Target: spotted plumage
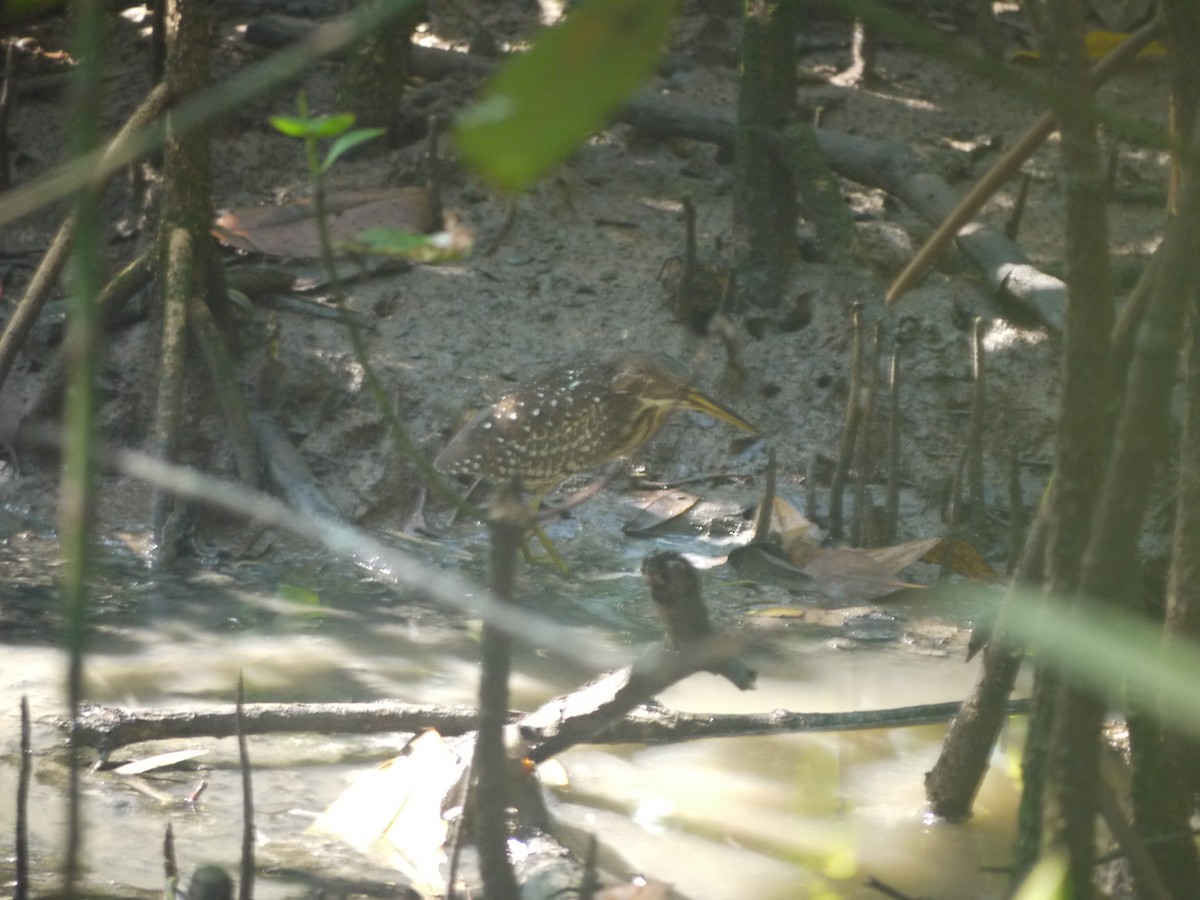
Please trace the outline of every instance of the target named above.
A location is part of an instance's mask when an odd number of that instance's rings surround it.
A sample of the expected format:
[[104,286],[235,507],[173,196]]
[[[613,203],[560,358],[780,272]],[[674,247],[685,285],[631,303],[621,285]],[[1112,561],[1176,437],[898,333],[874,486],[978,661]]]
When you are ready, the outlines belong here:
[[435,460],[435,466],[446,474],[479,476],[495,482],[518,479],[523,487],[540,495],[569,477],[633,452],[653,436],[673,408],[697,410],[752,433],[757,429],[689,384],[683,367],[666,358],[645,354],[628,353],[553,370],[515,387],[467,422]]

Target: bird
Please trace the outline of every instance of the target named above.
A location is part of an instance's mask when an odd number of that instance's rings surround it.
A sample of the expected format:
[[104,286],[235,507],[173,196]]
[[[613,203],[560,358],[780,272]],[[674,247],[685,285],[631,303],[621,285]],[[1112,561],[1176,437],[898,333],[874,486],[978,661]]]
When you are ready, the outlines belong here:
[[698,411],[755,435],[758,429],[693,385],[682,365],[667,357],[644,353],[627,352],[605,358],[591,358],[551,370],[518,385],[481,411],[463,426],[435,459],[434,467],[447,475],[470,475],[498,483],[516,480],[540,502],[544,495],[571,476],[634,453],[655,435],[673,409]]

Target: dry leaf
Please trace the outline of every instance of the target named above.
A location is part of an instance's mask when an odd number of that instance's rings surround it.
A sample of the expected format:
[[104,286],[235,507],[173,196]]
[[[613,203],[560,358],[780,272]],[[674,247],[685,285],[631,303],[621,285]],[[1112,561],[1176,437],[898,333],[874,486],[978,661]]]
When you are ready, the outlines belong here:
[[911,564],[924,557],[942,542],[943,538],[927,538],[908,542],[887,547],[867,548],[861,551],[894,573],[898,573]]
[[[1097,60],[1108,55],[1130,35],[1125,33],[1097,30],[1090,30],[1085,37],[1085,51],[1088,59]],[[1138,52],[1136,59],[1160,59],[1166,57],[1166,46],[1160,41],[1152,41]],[[1010,54],[1010,60],[1015,62],[1036,63],[1040,61],[1040,53],[1035,49],[1021,49]]]
[[632,536],[648,536],[668,530],[677,525],[684,516],[696,506],[700,497],[680,490],[664,490],[657,493],[622,529],[625,534]]
[[[320,244],[311,201],[304,199],[284,206],[254,207],[230,210],[217,219],[213,229],[218,238],[242,250],[273,256],[297,258],[315,258],[320,256]],[[331,194],[325,199],[331,237],[334,243],[351,241],[368,228],[393,228],[417,234],[427,233],[433,225],[428,194],[424,188],[406,187],[380,191],[356,191]]]
[[430,897],[446,892],[445,845],[449,827],[442,811],[455,801],[468,760],[431,728],[411,741],[400,755],[365,773],[341,795],[315,821],[309,830],[334,836],[380,863],[396,868],[408,878],[413,889]]
[[771,530],[781,534],[783,547],[788,549],[790,559],[792,546],[802,544],[812,546],[818,545],[822,539],[820,529],[803,515],[797,507],[786,499],[775,496],[772,512]]
[[949,555],[948,569],[956,573],[976,581],[992,581],[999,575],[973,546],[959,539],[946,538],[937,541],[921,558],[925,561],[942,566]]
[[796,586],[810,587],[811,578],[806,572],[785,557],[782,550],[770,542],[752,542],[741,547],[734,548],[728,555],[728,561],[740,574],[748,578],[759,579]]
[[820,551],[805,563],[802,568],[813,580],[809,589],[839,603],[855,603],[872,601],[902,589],[924,587],[897,579],[888,567],[878,562],[863,551],[850,548],[835,548]]

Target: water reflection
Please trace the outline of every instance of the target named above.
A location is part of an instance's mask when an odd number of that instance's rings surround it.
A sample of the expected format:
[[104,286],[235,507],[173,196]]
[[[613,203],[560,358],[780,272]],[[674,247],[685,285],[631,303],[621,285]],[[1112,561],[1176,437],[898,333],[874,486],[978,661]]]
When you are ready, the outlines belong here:
[[[570,785],[554,793],[554,809],[566,835],[599,832],[605,859],[617,873],[646,873],[696,897],[878,896],[862,883],[872,875],[910,894],[928,897],[1000,897],[1006,881],[979,869],[1005,864],[1016,789],[999,761],[984,785],[978,817],[968,825],[923,822],[922,775],[933,763],[944,728],[928,728],[714,740],[662,747],[579,748],[562,755]],[[270,562],[210,565],[176,577],[151,577],[135,556],[110,549],[97,584],[92,651],[87,664],[87,697],[100,704],[192,708],[229,703],[239,671],[245,674],[248,699],[266,701],[361,701],[385,698],[427,703],[474,704],[478,627],[359,577],[353,566],[279,554]],[[742,693],[717,676],[697,675],[660,697],[667,707],[700,712],[847,711],[956,700],[970,688],[974,669],[962,663],[961,639],[862,641],[836,636],[836,627],[799,620],[761,629],[758,690]],[[87,862],[98,879],[154,890],[160,882],[159,844],[165,822],[172,822],[182,864],[217,861],[235,870],[240,830],[240,786],[233,740],[136,745],[120,752],[123,760],[192,745],[209,748],[192,769],[128,778],[102,772],[86,777]],[[335,797],[362,766],[397,753],[403,736],[337,737],[291,734],[250,739],[263,859],[278,870],[344,867],[358,878],[389,876],[304,832],[314,815]],[[28,694],[35,718],[60,712],[63,660],[56,649],[57,601],[53,588],[53,544],[33,537],[18,549],[11,540],[0,555],[8,587],[0,604],[4,649],[0,658],[0,797],[14,794],[19,696]],[[629,656],[657,635],[636,567],[647,547],[628,540],[577,554],[584,578],[569,583],[535,568],[523,573],[523,601]],[[40,863],[51,867],[62,836],[60,735],[44,718],[37,727],[32,843]],[[593,674],[551,653],[521,648],[515,666],[513,705],[529,709]],[[718,570],[706,589],[718,621],[740,624],[751,607],[788,601],[786,595],[753,590]],[[908,597],[897,611],[903,631],[955,635],[949,614]],[[262,879],[259,897],[299,897],[310,892],[298,876]],[[0,806],[0,845],[11,854],[12,804]],[[202,778],[209,785],[198,803],[183,802]]]

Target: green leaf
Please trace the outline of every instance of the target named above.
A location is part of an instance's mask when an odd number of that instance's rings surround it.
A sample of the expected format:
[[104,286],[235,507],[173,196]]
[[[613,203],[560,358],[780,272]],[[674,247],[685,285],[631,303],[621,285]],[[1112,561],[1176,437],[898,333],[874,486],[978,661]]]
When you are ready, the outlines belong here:
[[471,249],[470,236],[461,231],[450,230],[433,234],[417,234],[394,228],[377,227],[364,230],[358,234],[355,240],[341,245],[344,249],[360,254],[398,257],[424,263],[446,262],[462,258]]
[[[1200,693],[1195,689],[1200,677],[1200,649],[1194,643],[1180,640],[1164,641],[1161,625],[1105,602],[1077,603],[1074,598],[1049,595],[1030,589],[1013,589],[1008,596],[1009,611],[1005,618],[1005,630],[1042,660],[1052,660],[1073,683],[1086,686],[1119,702],[1133,702],[1157,712],[1175,727],[1194,736],[1200,736]],[[995,596],[994,592],[961,587],[962,596]]]
[[538,37],[529,51],[505,64],[487,86],[481,99],[461,114],[454,134],[461,154],[497,186],[513,191],[523,189],[568,155],[593,132],[606,124],[610,117],[651,74],[674,19],[677,0],[593,0]]
[[298,620],[304,622],[314,622],[322,619],[328,613],[322,605],[319,594],[302,587],[286,583],[279,583],[276,589],[276,595],[282,600],[291,605],[291,614]]
[[337,137],[342,134],[354,124],[355,116],[350,113],[310,117],[304,116],[272,116],[269,121],[275,129],[287,136],[304,139],[325,139]]
[[1052,853],[1042,858],[1021,884],[1013,900],[1060,900],[1070,895],[1067,882],[1068,866],[1066,859],[1061,853]]
[[321,167],[321,173],[326,173],[338,158],[353,147],[380,136],[386,133],[386,128],[361,128],[341,135],[331,146]]
[[321,606],[320,594],[302,587],[287,583],[280,583],[277,587],[277,593],[279,597],[291,603],[306,606]]

